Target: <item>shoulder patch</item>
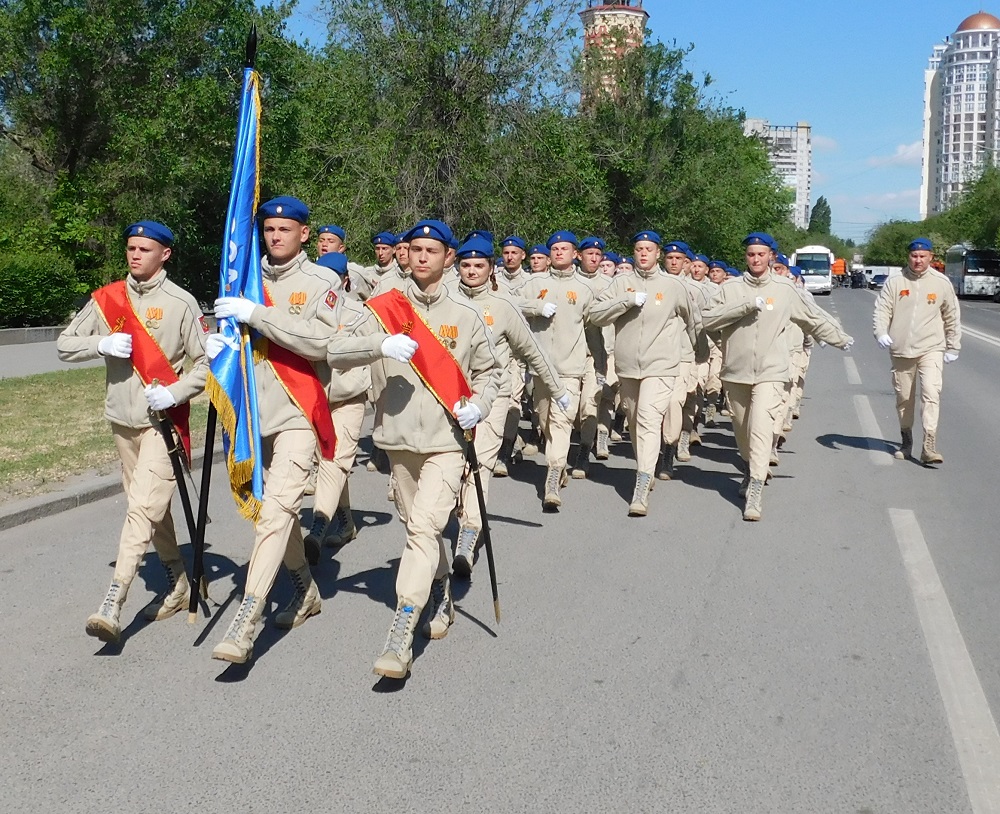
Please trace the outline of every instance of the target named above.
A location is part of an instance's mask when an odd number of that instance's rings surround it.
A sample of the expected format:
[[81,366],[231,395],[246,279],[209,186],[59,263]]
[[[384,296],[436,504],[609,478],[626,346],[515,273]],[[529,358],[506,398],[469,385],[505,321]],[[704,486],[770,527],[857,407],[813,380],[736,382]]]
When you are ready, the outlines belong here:
[[199,322],[201,326],[203,333],[209,333],[209,326],[204,316],[199,316]]
[[325,306],[331,310],[335,308],[338,298],[336,292],[331,288],[327,293],[324,302]]

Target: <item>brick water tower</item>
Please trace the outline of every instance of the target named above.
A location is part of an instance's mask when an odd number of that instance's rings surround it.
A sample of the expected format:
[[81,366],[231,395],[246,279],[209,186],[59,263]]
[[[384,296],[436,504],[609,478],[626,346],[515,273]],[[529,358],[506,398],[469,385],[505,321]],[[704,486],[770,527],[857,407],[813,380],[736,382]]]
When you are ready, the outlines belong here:
[[588,0],[587,7],[580,14],[584,29],[584,60],[588,70],[588,77],[582,90],[581,105],[588,108],[597,95],[593,90],[597,89],[616,98],[621,92],[616,66],[624,54],[644,44],[646,23],[650,15],[642,8],[642,0],[626,0],[616,3],[604,3],[597,0]]

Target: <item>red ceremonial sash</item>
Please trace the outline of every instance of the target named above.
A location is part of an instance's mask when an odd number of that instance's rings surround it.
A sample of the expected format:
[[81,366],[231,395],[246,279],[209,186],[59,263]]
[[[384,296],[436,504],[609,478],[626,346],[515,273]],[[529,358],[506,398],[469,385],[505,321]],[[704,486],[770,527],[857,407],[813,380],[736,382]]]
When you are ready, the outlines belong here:
[[[302,412],[312,426],[317,438],[321,457],[326,460],[333,460],[336,447],[336,436],[326,393],[310,361],[277,344],[264,339],[255,344],[255,350],[261,353],[271,367],[276,377],[290,398]],[[264,305],[272,308],[273,302],[269,290],[264,286]]]
[[410,361],[411,366],[426,386],[451,417],[453,408],[463,397],[468,398],[473,395],[462,368],[414,308],[408,298],[400,290],[393,289],[365,301],[365,306],[371,310],[387,333],[391,335],[400,333],[408,335],[418,343],[418,349]]
[[[167,357],[136,312],[127,292],[126,281],[117,281],[94,291],[92,297],[98,312],[112,333],[129,333],[132,337],[131,364],[145,386],[157,379],[163,387],[176,383],[179,379]],[[191,459],[191,444],[189,423],[190,405],[186,402],[165,410],[177,431],[189,462]]]

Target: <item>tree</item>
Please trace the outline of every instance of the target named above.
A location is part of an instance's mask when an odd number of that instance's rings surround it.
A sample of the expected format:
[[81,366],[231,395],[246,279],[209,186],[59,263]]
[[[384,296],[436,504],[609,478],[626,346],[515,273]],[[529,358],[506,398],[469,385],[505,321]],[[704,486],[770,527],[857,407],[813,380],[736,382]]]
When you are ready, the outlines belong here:
[[809,233],[829,235],[831,233],[832,221],[832,210],[826,198],[822,195],[813,207],[808,228]]

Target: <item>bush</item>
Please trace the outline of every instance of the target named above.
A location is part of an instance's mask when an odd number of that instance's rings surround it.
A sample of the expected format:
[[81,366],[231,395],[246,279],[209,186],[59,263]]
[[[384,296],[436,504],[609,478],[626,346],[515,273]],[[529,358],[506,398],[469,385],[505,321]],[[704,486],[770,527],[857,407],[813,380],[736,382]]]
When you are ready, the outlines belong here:
[[70,260],[56,252],[40,252],[36,253],[16,252],[6,256],[0,256],[0,327],[29,327],[61,324],[66,321],[77,299],[88,294],[91,289],[91,280],[81,280]]

